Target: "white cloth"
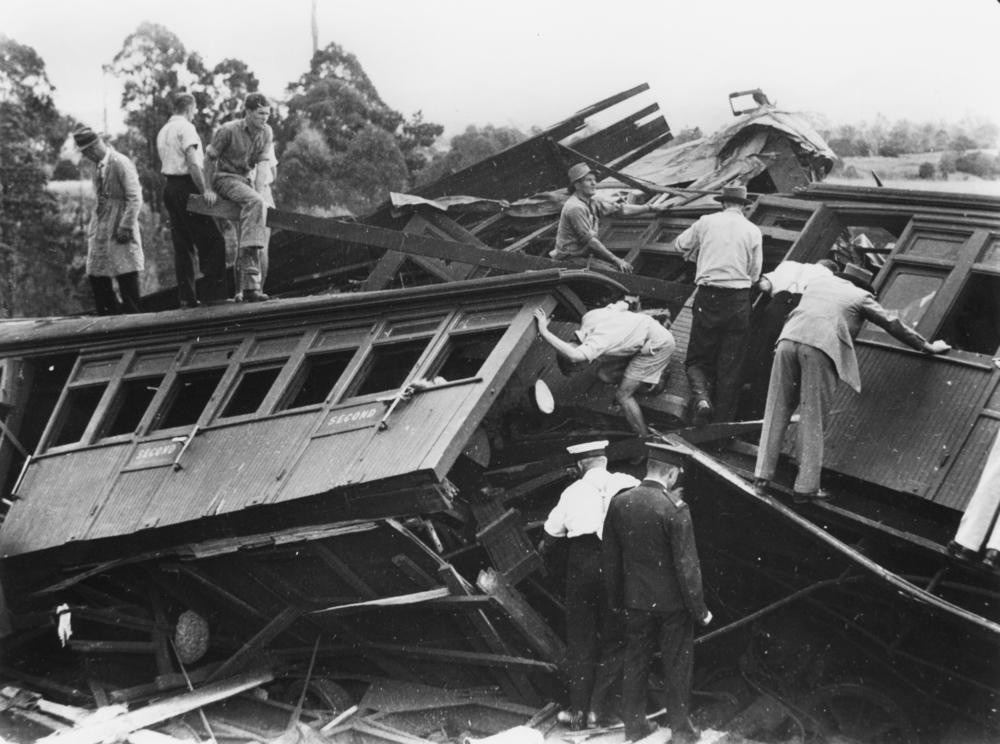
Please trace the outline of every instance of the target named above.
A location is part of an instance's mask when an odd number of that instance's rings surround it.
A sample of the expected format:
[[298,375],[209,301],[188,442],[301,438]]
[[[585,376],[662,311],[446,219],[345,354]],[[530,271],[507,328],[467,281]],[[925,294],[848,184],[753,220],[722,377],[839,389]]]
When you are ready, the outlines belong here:
[[1000,510],[1000,432],[995,437],[980,478],[961,520],[955,539],[960,545],[977,553],[982,548],[996,550],[1000,550],[1000,523],[998,523],[998,510]]
[[739,208],[734,207],[703,216],[676,238],[674,245],[683,252],[687,260],[697,260],[695,284],[727,288],[748,288],[759,278],[762,266],[762,234],[760,228],[745,217]]
[[776,266],[774,270],[762,275],[770,282],[772,295],[782,292],[788,292],[794,294],[802,294],[810,282],[817,278],[833,275],[827,267],[817,264],[806,264],[794,261],[783,261]]
[[592,362],[601,356],[618,357],[629,357],[639,353],[651,354],[674,342],[672,334],[651,316],[618,308],[615,304],[589,311],[582,317],[581,328],[575,333],[582,344],[578,348],[588,361]]
[[165,175],[187,175],[189,171],[186,158],[187,149],[194,148],[196,162],[199,168],[203,167],[204,159],[204,154],[201,141],[193,124],[184,115],[174,114],[159,131],[157,137],[157,148],[161,162],[161,172]]
[[626,473],[614,473],[602,468],[592,468],[563,491],[556,506],[550,513],[544,525],[545,532],[554,537],[575,537],[590,534],[602,537],[605,514],[613,496],[620,491],[638,486],[640,481]]

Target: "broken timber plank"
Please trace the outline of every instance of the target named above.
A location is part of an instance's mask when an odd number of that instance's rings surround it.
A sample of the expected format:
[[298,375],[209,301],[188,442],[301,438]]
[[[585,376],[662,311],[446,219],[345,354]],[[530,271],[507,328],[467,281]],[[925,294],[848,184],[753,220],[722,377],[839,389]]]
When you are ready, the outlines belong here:
[[437,661],[468,665],[507,668],[516,668],[522,670],[556,672],[558,669],[556,664],[550,662],[516,656],[438,648],[409,646],[396,644],[372,643],[367,647],[388,653]]
[[545,659],[561,666],[565,660],[567,651],[564,643],[552,629],[505,577],[492,569],[487,569],[480,572],[476,582],[479,588],[497,601],[523,635],[528,644]]
[[294,622],[305,613],[305,608],[293,605],[287,607],[283,610],[232,656],[228,659],[210,675],[207,680],[210,683],[235,671],[245,665],[265,648]]
[[270,670],[258,670],[212,684],[147,706],[136,711],[127,713],[110,720],[86,724],[70,730],[53,734],[38,740],[38,744],[99,744],[120,739],[132,732],[254,688],[271,681],[274,677]]

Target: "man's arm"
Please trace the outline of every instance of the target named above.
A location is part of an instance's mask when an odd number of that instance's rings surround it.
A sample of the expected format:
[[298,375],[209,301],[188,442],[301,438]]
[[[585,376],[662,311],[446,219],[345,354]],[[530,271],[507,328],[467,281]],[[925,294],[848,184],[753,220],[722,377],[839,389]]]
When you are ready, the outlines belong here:
[[[589,253],[593,254],[617,267],[622,272],[629,273],[633,270],[631,264],[615,255],[601,243],[597,236],[596,231],[592,229],[587,216],[586,208],[581,205],[574,205],[565,215],[569,228],[576,237],[578,243],[584,246]],[[598,213],[610,213],[607,206],[597,206]],[[603,201],[597,204],[604,205]]]
[[924,353],[933,355],[947,353],[952,347],[940,339],[930,343],[919,333],[901,321],[896,314],[888,312],[869,294],[863,302],[861,313],[868,320],[879,326],[895,338],[908,346]]
[[133,225],[137,224],[138,217],[142,204],[142,196],[141,187],[137,171],[133,163],[125,157],[121,157],[118,162],[120,166],[119,170],[125,199],[125,207],[120,217],[115,233],[115,241],[121,243],[130,243],[136,240],[133,229]]
[[695,545],[693,529],[689,510],[685,504],[668,522],[667,528],[678,581],[685,605],[693,619],[703,625],[707,625],[711,619],[711,615],[704,603],[700,564]]
[[754,224],[754,242],[751,249],[749,272],[748,272],[752,282],[756,282],[761,276],[763,262],[762,247],[762,233],[758,227]]
[[211,206],[217,201],[217,195],[210,187],[196,154],[197,145],[192,145],[184,150],[186,164],[188,172],[198,189],[202,194],[207,205]]
[[268,169],[270,165],[269,159],[272,157],[273,149],[273,134],[269,125],[265,125],[265,140],[261,154],[258,159],[255,167],[254,188],[258,193],[262,193],[268,184]]
[[545,341],[555,349],[557,353],[573,362],[578,363],[589,361],[587,357],[580,351],[578,347],[564,341],[551,332],[548,327],[549,323],[548,317],[542,309],[536,307],[534,314],[538,328],[538,332]]

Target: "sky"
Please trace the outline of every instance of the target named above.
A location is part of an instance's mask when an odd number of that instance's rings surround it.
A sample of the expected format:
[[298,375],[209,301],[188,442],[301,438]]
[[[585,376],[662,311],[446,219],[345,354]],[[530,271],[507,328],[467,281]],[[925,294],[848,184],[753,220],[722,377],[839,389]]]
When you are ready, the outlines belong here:
[[[805,0],[627,0],[563,0],[316,0],[320,47],[334,41],[356,55],[386,103],[407,116],[421,109],[425,119],[446,125],[446,137],[462,132],[467,125],[548,126],[596,101],[646,81],[649,101],[658,103],[673,131],[698,125],[707,133],[730,120],[729,92],[760,87],[781,107],[816,114],[835,124],[871,121],[879,114],[894,120],[957,122],[967,117],[1000,121],[1000,65],[996,60],[996,41],[1000,36],[1000,2],[993,0],[844,0],[822,3]],[[0,0],[0,32],[35,49],[44,59],[60,110],[101,129],[106,108],[110,132],[122,129],[118,83],[101,71],[142,21],[164,24],[210,66],[230,56],[244,60],[257,75],[264,93],[281,100],[286,85],[307,70],[311,53],[310,0]]]

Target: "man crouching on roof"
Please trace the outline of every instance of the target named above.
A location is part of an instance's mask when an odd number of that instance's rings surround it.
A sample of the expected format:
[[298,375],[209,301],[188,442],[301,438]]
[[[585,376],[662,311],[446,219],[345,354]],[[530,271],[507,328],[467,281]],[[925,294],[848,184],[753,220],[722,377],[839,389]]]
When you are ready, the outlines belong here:
[[637,392],[654,393],[661,389],[661,380],[676,346],[673,334],[650,314],[631,311],[625,299],[585,313],[579,330],[575,331],[579,344],[569,343],[559,338],[549,330],[549,319],[543,310],[535,309],[535,316],[540,336],[557,351],[559,357],[573,363],[590,363],[599,360],[598,378],[607,383],[618,385],[616,397],[629,424],[638,435],[644,436],[649,433],[640,407],[634,396]]

